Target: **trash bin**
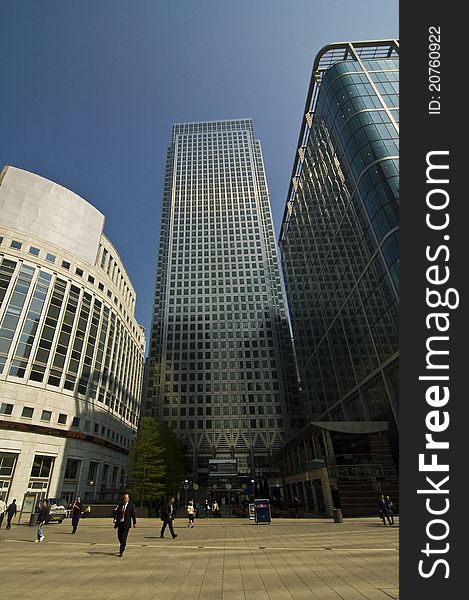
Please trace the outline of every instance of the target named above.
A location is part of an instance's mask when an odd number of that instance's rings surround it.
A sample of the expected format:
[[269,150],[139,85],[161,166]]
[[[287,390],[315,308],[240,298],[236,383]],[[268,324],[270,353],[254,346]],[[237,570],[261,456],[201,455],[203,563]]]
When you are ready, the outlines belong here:
[[334,508],[332,509],[333,515],[334,523],[343,523],[343,519],[342,512],[340,508]]
[[29,522],[29,526],[37,526],[38,514],[37,512],[31,514]]
[[271,515],[270,503],[269,499],[255,499],[255,520],[256,524],[262,523],[266,523],[270,524],[272,520]]

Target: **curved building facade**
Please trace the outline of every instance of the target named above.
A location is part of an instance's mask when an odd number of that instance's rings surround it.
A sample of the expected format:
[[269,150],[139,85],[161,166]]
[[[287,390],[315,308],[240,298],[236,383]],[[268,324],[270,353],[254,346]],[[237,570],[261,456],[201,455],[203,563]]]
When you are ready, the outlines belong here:
[[399,45],[394,39],[373,42],[341,43],[328,45],[316,56],[280,238],[280,246],[305,408],[310,419],[347,420],[388,420],[394,427],[397,423],[399,264],[399,181],[398,177],[399,111],[398,107]]
[[69,501],[78,493],[87,501],[113,501],[124,485],[131,439],[136,431],[139,417],[145,342],[143,329],[134,318],[135,292],[115,249],[103,234],[104,216],[78,195],[48,180],[17,168],[5,167],[0,175],[0,495],[8,503],[15,497],[22,512],[27,514],[38,500],[45,497],[61,497]]
[[[396,470],[398,463],[399,268],[399,44],[396,39],[372,41],[337,43],[325,46],[315,58],[282,226],[280,247],[305,412],[310,423],[284,450],[282,471],[293,496],[304,496],[309,508],[325,504],[318,501],[328,488],[335,506],[341,506],[347,515],[368,514],[375,510],[376,494],[384,492],[396,500],[398,493]],[[314,461],[324,464],[322,476],[319,469],[305,471],[303,466]],[[291,464],[296,456],[300,464]]]

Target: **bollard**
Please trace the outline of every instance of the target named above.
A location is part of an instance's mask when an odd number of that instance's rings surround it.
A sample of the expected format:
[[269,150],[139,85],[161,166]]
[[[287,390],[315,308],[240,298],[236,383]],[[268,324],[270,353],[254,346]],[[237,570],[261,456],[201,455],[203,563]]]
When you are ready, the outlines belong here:
[[340,508],[334,508],[332,509],[333,515],[334,523],[343,523],[343,521],[342,512]]

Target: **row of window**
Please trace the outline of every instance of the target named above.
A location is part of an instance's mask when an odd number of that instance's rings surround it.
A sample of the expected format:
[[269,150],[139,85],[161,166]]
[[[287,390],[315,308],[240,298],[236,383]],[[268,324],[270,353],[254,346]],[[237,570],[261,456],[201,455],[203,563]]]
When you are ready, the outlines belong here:
[[[170,421],[170,427],[174,430],[194,429],[203,430],[209,430],[213,429],[226,431],[243,429],[244,430],[248,428],[253,429],[273,429],[271,430],[284,429],[284,419],[271,419],[259,418],[257,419],[242,419],[206,420],[187,420],[183,419]],[[164,413],[168,409],[164,409],[163,417],[169,416]]]
[[195,133],[202,134],[208,132],[213,132],[231,130],[244,130],[251,131],[252,127],[252,121],[249,119],[238,119],[236,120],[226,120],[188,123],[178,123],[173,125],[173,132],[175,135],[180,134],[191,134]]
[[[114,487],[119,482],[123,486],[125,478],[125,469],[121,466],[120,479],[118,479],[119,467],[113,465],[112,472],[109,463],[102,464],[92,460],[88,466],[88,474],[87,481],[88,485],[95,485],[99,489],[108,485],[109,481],[109,475],[111,475],[110,487]],[[30,476],[31,479],[28,486],[30,490],[41,490],[45,487],[38,480],[49,480],[55,463],[56,457],[36,454],[31,467]],[[0,477],[7,479],[6,491],[13,475],[16,463],[19,455],[15,453],[7,452],[0,452]],[[80,459],[68,458],[65,466],[64,477],[65,483],[78,480],[81,474],[84,461]],[[2,496],[2,486],[0,486],[0,499]],[[68,497],[70,492],[66,492],[63,497]],[[5,485],[3,491],[5,495]]]
[[[111,290],[105,286],[102,282],[97,281],[93,275],[89,274],[87,275],[82,268],[76,266],[74,270],[75,275],[84,279],[91,285],[96,285],[101,292],[106,294],[109,299],[113,301],[117,308],[124,314],[126,322],[129,327],[135,335],[141,335],[141,333],[134,324],[132,318],[125,308],[117,295],[113,294]],[[57,265],[71,273],[73,271],[71,263],[68,260],[60,259],[54,254],[33,246],[27,244],[23,249],[24,243],[18,240],[12,239],[8,247],[17,251],[26,251],[27,247],[27,253],[33,257],[42,258],[52,265]],[[130,294],[126,299],[132,303],[134,302]],[[0,245],[4,243],[4,238],[0,236]]]
[[[130,441],[128,438],[106,426],[92,421],[83,417],[73,416],[70,426],[71,428],[81,430],[103,436],[125,447],[129,446]],[[49,424],[53,422],[59,425],[67,426],[69,419],[68,415],[64,413],[58,413],[53,421],[53,412],[45,409],[38,409],[28,406],[23,406],[21,414],[21,419],[33,419],[35,412],[40,410],[40,421]],[[13,416],[14,404],[3,402],[0,405],[0,415],[7,416]]]
[[24,264],[17,271],[17,263],[4,258],[0,266],[0,307],[8,287],[11,291],[0,326],[0,373],[4,368],[9,356],[10,360],[8,375],[47,384],[98,399],[126,418],[136,421],[142,373],[142,352],[114,312],[97,298],[80,288],[43,270]]
[[[227,406],[197,406],[197,411],[195,407],[178,407],[176,402],[176,406],[164,408],[164,415],[180,415],[181,417],[198,415],[199,416],[224,415],[248,415],[265,415],[263,414],[274,415],[274,406],[270,405],[266,406],[259,404],[247,406],[239,406],[235,405]],[[280,406],[275,406],[275,414],[282,415],[282,410]]]
[[121,270],[117,261],[107,249],[100,243],[97,261],[97,264],[106,272],[118,289],[120,293],[124,298],[127,304],[134,308],[135,299]]

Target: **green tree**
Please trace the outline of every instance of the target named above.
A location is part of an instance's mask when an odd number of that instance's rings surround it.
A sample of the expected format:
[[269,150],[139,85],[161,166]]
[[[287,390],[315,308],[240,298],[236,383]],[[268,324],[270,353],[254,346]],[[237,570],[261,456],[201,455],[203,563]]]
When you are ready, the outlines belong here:
[[130,469],[130,490],[133,495],[140,500],[142,506],[145,501],[153,501],[166,492],[165,478],[167,473],[166,452],[161,435],[160,428],[152,417],[142,417],[137,434],[136,439],[131,449],[131,453],[132,463]]
[[164,449],[164,461],[166,469],[164,480],[167,493],[174,493],[180,488],[186,473],[186,453],[182,442],[177,436],[165,423],[159,422],[158,425],[160,435],[161,443]]

